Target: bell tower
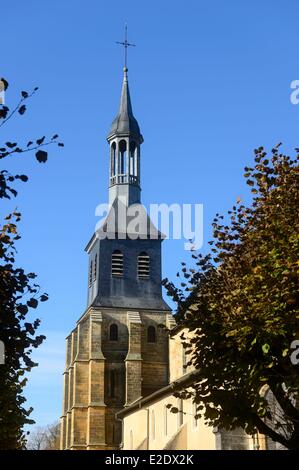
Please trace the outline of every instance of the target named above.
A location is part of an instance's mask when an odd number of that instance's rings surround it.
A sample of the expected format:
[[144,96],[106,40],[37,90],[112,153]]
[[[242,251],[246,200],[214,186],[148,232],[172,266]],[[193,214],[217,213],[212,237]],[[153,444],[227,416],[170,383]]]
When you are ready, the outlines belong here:
[[[86,247],[88,258],[88,286],[87,307],[66,339],[66,365],[64,376],[63,412],[61,419],[61,449],[103,450],[118,449],[122,440],[121,423],[114,417],[117,412],[134,401],[168,384],[168,337],[163,324],[169,329],[174,322],[169,307],[162,298],[161,276],[161,245],[164,237],[154,226],[141,203],[140,174],[140,147],[143,141],[138,123],[133,114],[128,82],[128,70],[125,62],[123,81],[119,111],[111,126],[107,139],[109,146],[109,194],[110,210],[99,232],[94,233]],[[130,216],[119,220],[118,213],[123,210],[126,214],[132,207],[142,213],[145,224],[132,234],[129,228]],[[129,44],[126,39],[124,45]]]
[[133,114],[128,81],[128,69],[124,66],[124,73],[121,97],[119,111],[113,122],[107,139],[110,146],[110,166],[109,189],[109,203],[112,204],[117,197],[121,196],[127,206],[136,203],[140,203],[140,146],[143,140],[138,123]]

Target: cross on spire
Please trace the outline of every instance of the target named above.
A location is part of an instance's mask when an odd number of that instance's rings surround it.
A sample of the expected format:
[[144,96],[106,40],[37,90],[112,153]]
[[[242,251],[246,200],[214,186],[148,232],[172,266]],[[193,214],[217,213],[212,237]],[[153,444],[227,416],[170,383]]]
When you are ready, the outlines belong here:
[[127,37],[127,23],[125,26],[125,40],[122,42],[117,42],[115,43],[120,44],[124,46],[124,68],[127,69],[127,51],[128,47],[132,46],[134,47],[137,45],[128,42]]

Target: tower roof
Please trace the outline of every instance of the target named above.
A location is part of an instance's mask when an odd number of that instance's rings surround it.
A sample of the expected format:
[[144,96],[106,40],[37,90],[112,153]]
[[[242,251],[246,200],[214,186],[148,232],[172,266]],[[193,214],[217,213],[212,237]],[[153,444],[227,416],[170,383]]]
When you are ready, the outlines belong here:
[[142,142],[143,140],[138,123],[133,114],[130,95],[127,73],[128,71],[127,67],[124,67],[124,74],[121,97],[119,111],[112,123],[110,131],[108,135],[108,140],[115,136],[133,136]]

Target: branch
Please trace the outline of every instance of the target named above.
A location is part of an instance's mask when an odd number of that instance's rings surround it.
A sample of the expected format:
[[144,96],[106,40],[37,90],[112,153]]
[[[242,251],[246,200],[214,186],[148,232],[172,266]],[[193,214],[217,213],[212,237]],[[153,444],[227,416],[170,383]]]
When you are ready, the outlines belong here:
[[21,104],[27,99],[33,96],[37,90],[38,88],[36,87],[31,93],[26,96],[22,97],[15,108],[13,110],[8,116],[8,117],[4,119],[0,125],[1,128],[16,112],[20,107]]
[[280,434],[275,431],[270,427],[258,416],[254,414],[253,416],[252,414],[253,420],[259,432],[271,438],[273,441],[278,442],[284,446],[289,449],[293,448],[290,444],[289,440],[284,437]]
[[299,422],[299,411],[292,403],[290,399],[286,397],[286,395],[283,391],[281,384],[279,382],[278,384],[271,380],[269,380],[269,385],[272,392],[274,396],[281,408],[289,419]]
[[22,149],[18,147],[17,147],[12,150],[8,152],[4,152],[6,153],[4,158],[14,153],[23,153],[33,151],[38,149],[44,146],[50,145],[55,143],[59,143],[56,138],[53,140],[49,141],[42,144],[37,145],[33,147],[30,147],[26,149]]

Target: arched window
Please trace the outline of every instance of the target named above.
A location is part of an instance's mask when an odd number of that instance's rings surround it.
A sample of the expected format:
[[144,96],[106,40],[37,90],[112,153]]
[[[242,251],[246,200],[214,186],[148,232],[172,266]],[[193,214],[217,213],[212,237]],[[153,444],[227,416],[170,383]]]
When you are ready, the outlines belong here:
[[92,284],[93,268],[93,263],[94,262],[90,261],[89,277],[89,286],[93,285]]
[[115,372],[114,370],[110,370],[109,377],[109,394],[110,398],[115,398],[115,389],[116,383]]
[[94,280],[96,280],[97,276],[97,254],[95,255],[94,270]]
[[110,165],[111,171],[111,177],[114,177],[116,174],[116,145],[114,141],[111,146],[111,161]]
[[130,144],[129,165],[129,170],[130,176],[136,177],[137,175],[137,163],[136,159],[137,149],[135,142],[132,141]]
[[137,267],[138,275],[139,278],[149,278],[150,272],[150,259],[149,255],[145,252],[143,252],[138,255]]
[[151,415],[151,434],[152,440],[155,440],[155,412],[156,411],[152,410]]
[[112,341],[118,341],[118,326],[116,324],[112,324],[110,325],[109,334],[109,340]]
[[116,250],[112,253],[111,264],[111,273],[113,277],[122,277],[123,275],[123,255],[120,250]]
[[152,325],[148,327],[147,332],[147,342],[150,343],[155,343],[156,341],[156,328]]
[[120,178],[119,182],[123,183],[127,181],[126,180],[125,176],[127,172],[126,170],[127,162],[127,144],[125,140],[121,140],[119,143],[119,170],[118,172],[120,176]]

